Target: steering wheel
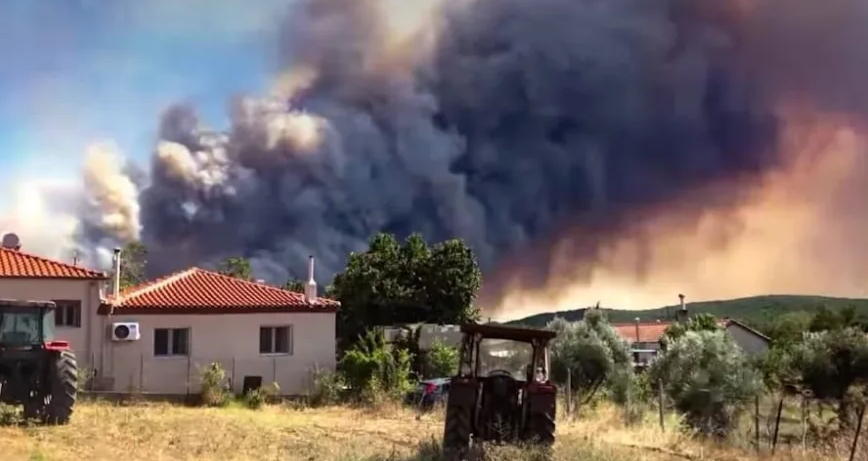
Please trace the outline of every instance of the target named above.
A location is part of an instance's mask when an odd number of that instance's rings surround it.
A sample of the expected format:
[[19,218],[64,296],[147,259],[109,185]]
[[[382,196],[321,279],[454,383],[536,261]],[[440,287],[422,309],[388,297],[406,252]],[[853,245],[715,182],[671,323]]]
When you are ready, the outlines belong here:
[[513,378],[513,374],[509,371],[504,369],[494,369],[496,370],[491,370],[488,374],[489,377],[498,376],[505,376],[511,378]]

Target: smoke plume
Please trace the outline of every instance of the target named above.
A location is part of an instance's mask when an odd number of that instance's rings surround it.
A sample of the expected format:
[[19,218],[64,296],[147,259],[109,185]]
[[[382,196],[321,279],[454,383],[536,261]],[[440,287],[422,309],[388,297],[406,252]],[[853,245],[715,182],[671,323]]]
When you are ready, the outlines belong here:
[[276,283],[303,272],[306,255],[316,255],[321,280],[340,270],[349,252],[363,250],[371,234],[421,232],[429,241],[461,236],[474,248],[487,275],[482,304],[492,316],[512,316],[602,303],[614,307],[656,307],[683,291],[692,299],[784,292],[824,292],[841,295],[865,295],[867,215],[865,208],[864,116],[868,113],[868,87],[861,80],[868,70],[868,6],[860,0],[647,1],[631,0],[296,0],[284,18],[273,94],[231,100],[229,131],[215,132],[202,125],[194,108],[183,105],[168,108],[159,123],[159,136],[145,182],[134,180],[108,157],[94,156],[89,168],[111,174],[85,175],[87,206],[78,237],[83,249],[141,237],[149,249],[150,270],[161,273],[234,255],[250,257],[258,276]]

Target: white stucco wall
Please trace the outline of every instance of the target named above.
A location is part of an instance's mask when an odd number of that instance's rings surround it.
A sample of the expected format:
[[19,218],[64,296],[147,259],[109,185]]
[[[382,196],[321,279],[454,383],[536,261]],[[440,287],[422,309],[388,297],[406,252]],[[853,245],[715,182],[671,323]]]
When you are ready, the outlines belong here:
[[[138,322],[141,332],[141,340],[129,342],[107,342],[107,360],[102,375],[113,380],[113,391],[140,390],[146,392],[173,394],[198,393],[202,368],[213,362],[221,363],[231,379],[235,392],[241,392],[244,376],[261,376],[263,385],[277,382],[283,395],[299,395],[307,391],[312,383],[312,373],[315,369],[333,370],[335,366],[335,313],[280,313],[270,314],[256,313],[251,314],[153,315],[115,315],[107,322]],[[154,357],[154,332],[156,328],[190,328],[190,357]],[[279,326],[292,325],[292,354],[259,355],[260,326]]]

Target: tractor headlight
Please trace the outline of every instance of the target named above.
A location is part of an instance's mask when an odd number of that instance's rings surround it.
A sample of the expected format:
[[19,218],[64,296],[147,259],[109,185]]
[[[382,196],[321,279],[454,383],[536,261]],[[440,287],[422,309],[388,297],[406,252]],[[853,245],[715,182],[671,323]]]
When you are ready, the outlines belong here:
[[542,368],[537,368],[537,370],[534,377],[536,382],[545,382],[546,380],[546,374],[544,369]]

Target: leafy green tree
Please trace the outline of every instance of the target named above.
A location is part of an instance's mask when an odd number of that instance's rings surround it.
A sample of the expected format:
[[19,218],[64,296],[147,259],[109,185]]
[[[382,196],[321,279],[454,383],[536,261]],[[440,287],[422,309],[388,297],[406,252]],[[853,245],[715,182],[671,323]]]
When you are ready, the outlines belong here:
[[252,280],[252,269],[250,263],[246,258],[240,257],[230,257],[220,264],[219,273],[244,280]]
[[700,313],[691,317],[688,321],[683,323],[677,322],[670,325],[666,330],[661,340],[661,345],[664,350],[669,343],[683,336],[689,331],[717,331],[722,329],[714,315],[706,313]]
[[372,238],[368,251],[361,253],[350,253],[345,270],[336,276],[333,283],[333,295],[343,306],[338,313],[338,335],[345,347],[370,326],[421,323],[453,324],[478,319],[478,312],[473,306],[481,281],[481,274],[472,250],[459,240],[449,240],[429,247],[419,234],[413,234],[401,244],[392,235],[381,233]]
[[120,259],[120,288],[123,289],[135,286],[144,283],[146,279],[147,250],[144,244],[137,241],[126,244],[122,249]]
[[571,322],[559,317],[551,321],[547,327],[557,332],[557,336],[550,346],[550,362],[552,379],[565,384],[569,373],[572,391],[578,393],[579,399],[588,402],[603,385],[624,384],[615,379],[629,379],[632,374],[632,362],[629,347],[617,334],[602,314],[596,311],[589,311],[581,322]]
[[737,424],[738,416],[759,391],[760,387],[759,375],[750,365],[747,357],[725,331],[700,330],[686,332],[670,342],[667,349],[653,362],[648,375],[654,383],[662,382],[664,391],[679,412],[683,414],[688,425],[702,433],[724,437]]
[[774,347],[787,349],[796,344],[802,341],[803,333],[808,330],[812,320],[812,316],[806,312],[792,312],[781,316],[767,327],[766,332],[770,338]]
[[789,366],[793,376],[818,399],[837,402],[839,421],[846,428],[852,421],[852,408],[855,397],[851,392],[856,386],[868,383],[868,338],[859,328],[849,327],[848,328],[828,330],[807,334],[803,342],[795,347],[790,358]]
[[286,290],[298,293],[304,293],[305,282],[298,279],[290,279],[284,284],[283,288]]

